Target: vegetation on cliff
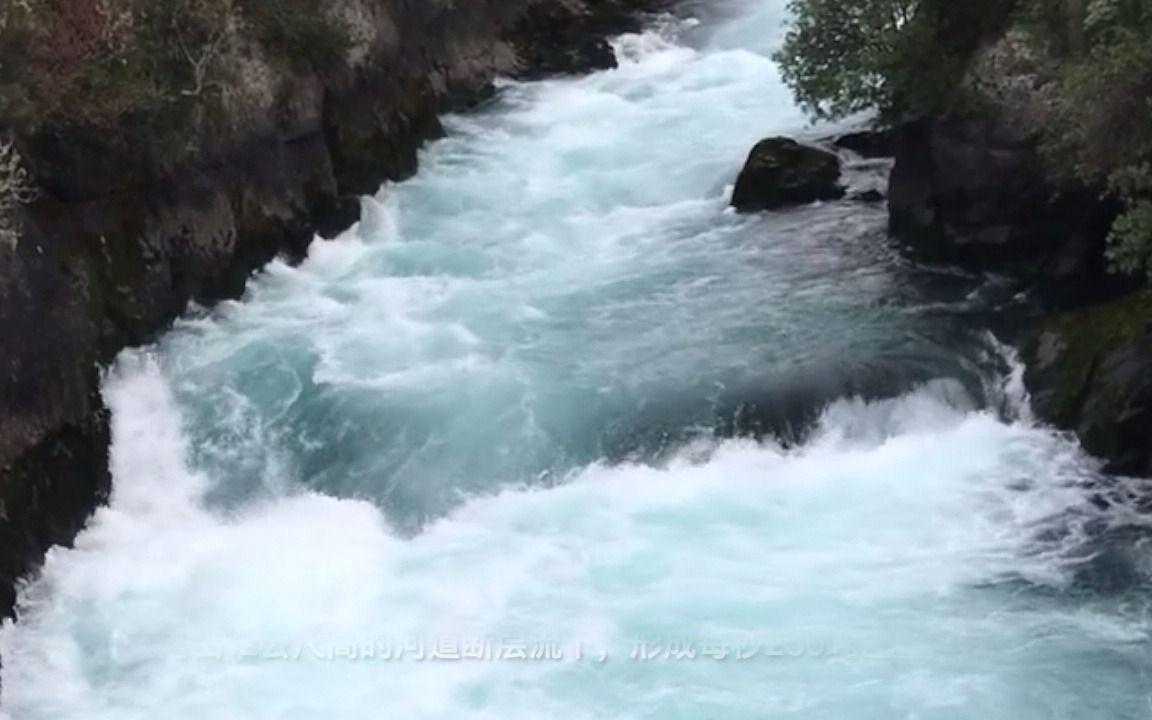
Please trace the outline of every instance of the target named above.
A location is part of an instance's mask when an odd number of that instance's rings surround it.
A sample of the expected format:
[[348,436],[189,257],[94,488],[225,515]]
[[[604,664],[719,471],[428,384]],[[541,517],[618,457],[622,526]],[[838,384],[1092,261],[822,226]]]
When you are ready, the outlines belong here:
[[1116,270],[1128,273],[1152,272],[1152,43],[1152,2],[1142,0],[792,0],[793,24],[778,57],[785,77],[801,103],[816,117],[838,117],[873,108],[890,124],[925,115],[998,112],[1037,131],[1053,173],[1076,177],[1121,199],[1125,209],[1111,229],[1109,258]]
[[954,109],[968,100],[961,84],[971,55],[984,39],[1003,31],[1009,13],[1005,7],[1013,0],[973,0],[963,3],[940,0],[794,0],[790,4],[793,20],[783,48],[777,54],[785,79],[793,89],[799,102],[816,118],[839,118],[859,111],[876,109],[891,123],[920,114]]
[[0,8],[0,124],[21,129],[35,128],[45,123],[108,125],[127,115],[147,116],[166,112],[169,119],[187,119],[210,107],[226,86],[235,84],[229,74],[237,72],[236,57],[258,50],[319,67],[338,59],[346,42],[346,30],[327,10],[323,0],[18,0]]
[[275,63],[321,72],[338,64],[349,44],[348,29],[323,0],[14,0],[0,5],[0,246],[14,247],[19,238],[19,209],[37,196],[36,179],[21,154],[32,139],[80,128],[102,143],[133,146],[142,139],[152,160],[168,166],[195,152],[209,138],[226,134],[220,130],[241,115],[236,109],[249,101],[243,96],[262,92],[259,69]]

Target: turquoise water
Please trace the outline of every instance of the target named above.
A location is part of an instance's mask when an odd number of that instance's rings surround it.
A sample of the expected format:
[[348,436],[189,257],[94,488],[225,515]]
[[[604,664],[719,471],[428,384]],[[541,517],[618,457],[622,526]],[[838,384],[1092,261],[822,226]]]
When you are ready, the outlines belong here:
[[[988,336],[984,281],[908,265],[886,243],[884,209],[843,201],[750,218],[725,209],[731,181],[750,145],[770,132],[818,137],[829,129],[806,127],[767,56],[779,40],[784,2],[732,2],[694,22],[672,21],[618,42],[621,68],[584,78],[505,86],[492,107],[449,120],[450,137],[427,150],[420,176],[365,200],[364,221],[333,243],[317,243],[299,268],[273,262],[242,301],[192,313],[155,347],[124,353],[104,385],[114,416],[114,497],[71,550],[53,550],[42,576],[22,592],[22,620],[2,630],[4,708],[14,718],[673,718],[1136,718],[1150,714],[1145,579],[1134,531],[1141,516],[1105,499],[1120,493],[1067,438],[1031,423],[1013,357]],[[884,169],[856,162],[847,177],[859,189],[879,181]]]

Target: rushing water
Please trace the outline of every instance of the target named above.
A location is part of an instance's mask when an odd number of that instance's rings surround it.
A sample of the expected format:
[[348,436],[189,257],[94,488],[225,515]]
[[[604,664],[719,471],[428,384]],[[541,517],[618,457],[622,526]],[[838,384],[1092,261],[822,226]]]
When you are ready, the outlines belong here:
[[[420,176],[366,201],[364,221],[338,241],[316,244],[302,267],[273,263],[241,301],[189,316],[155,348],[125,353],[105,383],[114,418],[114,497],[71,550],[53,550],[41,577],[22,592],[22,620],[2,630],[4,708],[15,718],[52,720],[335,718],[957,718],[1137,718],[1152,714],[1145,573],[1136,511],[1069,439],[1029,423],[1016,367],[985,331],[995,285],[904,264],[884,242],[884,210],[848,201],[747,218],[725,211],[728,186],[748,147],[765,133],[808,133],[767,55],[780,36],[783,0],[731,2],[696,26],[680,22],[620,41],[621,68],[586,78],[507,86],[491,108],[450,121],[451,136],[428,150]],[[858,188],[876,182],[881,170],[859,163],[848,174]]]

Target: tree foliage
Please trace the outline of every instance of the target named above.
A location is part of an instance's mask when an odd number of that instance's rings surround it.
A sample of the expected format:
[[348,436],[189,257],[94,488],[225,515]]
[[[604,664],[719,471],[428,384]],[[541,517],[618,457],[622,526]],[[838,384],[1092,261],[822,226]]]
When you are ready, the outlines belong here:
[[1087,183],[1120,198],[1125,209],[1111,232],[1109,257],[1117,271],[1152,273],[1152,0],[792,0],[793,22],[777,59],[799,102],[816,118],[834,118],[871,108],[893,123],[908,117],[984,107],[1001,99],[973,97],[972,66],[976,52],[1012,32],[1014,37],[1026,37],[1031,55],[1039,58],[1050,71],[1028,83],[1044,82],[1039,117],[1034,117],[1046,154],[1059,171],[1077,175]]
[[962,91],[962,80],[968,59],[982,39],[1002,28],[1016,0],[969,0],[961,4],[950,0],[792,0],[789,6],[793,18],[783,46],[775,56],[784,77],[800,103],[814,117],[832,119],[868,109],[878,110],[890,120],[964,105],[971,101]]
[[1028,10],[1048,22],[1033,34],[1038,45],[1045,47],[1058,66],[1051,95],[1055,99],[1042,127],[1044,147],[1060,168],[1069,169],[1090,185],[1101,188],[1121,200],[1123,209],[1109,236],[1108,257],[1114,270],[1129,274],[1152,273],[1152,43],[1152,0],[1032,0]]
[[917,4],[916,0],[863,0],[853,3],[845,3],[838,0],[793,0],[790,4],[794,19],[783,47],[776,56],[786,81],[794,90],[800,105],[817,117],[837,117],[876,107],[885,107],[893,102],[889,72],[901,45],[901,34],[911,20]]

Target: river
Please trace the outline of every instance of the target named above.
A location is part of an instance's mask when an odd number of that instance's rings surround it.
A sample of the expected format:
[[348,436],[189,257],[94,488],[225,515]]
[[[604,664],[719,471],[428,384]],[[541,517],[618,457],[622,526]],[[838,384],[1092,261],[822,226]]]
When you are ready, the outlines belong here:
[[[774,718],[1080,720],[1148,717],[1152,703],[1146,577],[1128,530],[1140,520],[1124,501],[1125,481],[1104,478],[1073,441],[1031,421],[1015,358],[989,331],[1014,300],[986,279],[909,263],[886,241],[884,207],[845,200],[750,217],[726,209],[734,175],[753,142],[772,133],[815,139],[832,128],[807,126],[769,57],[783,35],[784,0],[732,0],[696,21],[671,20],[617,42],[621,67],[582,78],[506,85],[488,107],[447,119],[448,137],[425,150],[420,175],[365,199],[364,220],[336,241],[315,243],[302,265],[270,264],[240,301],[191,311],[156,346],[123,352],[103,387],[114,416],[114,496],[70,550],[53,549],[40,577],[21,591],[21,620],[0,630],[4,709],[16,720],[368,718],[532,720]],[[858,190],[877,184],[885,168],[855,161],[846,178]]]

